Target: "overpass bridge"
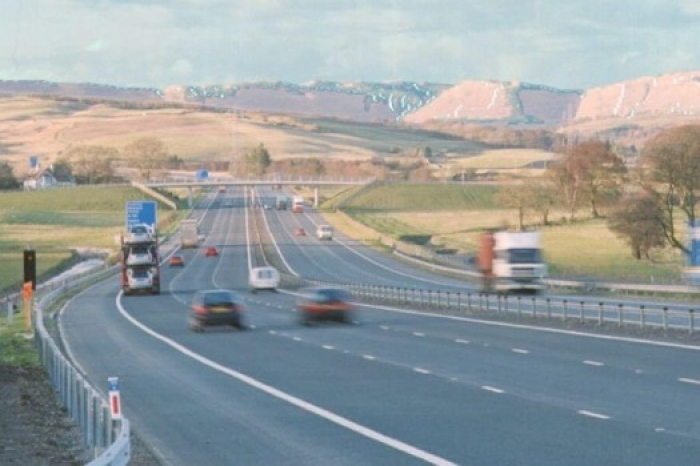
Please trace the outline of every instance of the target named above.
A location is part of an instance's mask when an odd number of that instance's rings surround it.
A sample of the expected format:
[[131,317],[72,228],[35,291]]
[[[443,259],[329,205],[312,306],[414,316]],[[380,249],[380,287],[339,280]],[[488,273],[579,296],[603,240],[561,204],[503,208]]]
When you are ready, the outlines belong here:
[[170,176],[160,179],[151,179],[140,184],[148,188],[185,188],[188,192],[188,201],[191,208],[193,201],[192,192],[193,188],[213,188],[238,186],[249,187],[267,186],[271,187],[294,186],[306,186],[314,188],[314,207],[318,207],[318,188],[322,186],[351,186],[366,185],[373,182],[375,178],[318,177],[282,177],[260,178],[248,178],[226,177],[199,179],[193,176],[189,177],[175,177]]

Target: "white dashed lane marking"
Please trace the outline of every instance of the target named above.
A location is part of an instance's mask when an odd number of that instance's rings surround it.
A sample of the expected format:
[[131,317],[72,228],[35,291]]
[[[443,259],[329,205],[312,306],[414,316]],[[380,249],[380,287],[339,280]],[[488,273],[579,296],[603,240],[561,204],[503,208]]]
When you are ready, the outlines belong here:
[[494,387],[486,385],[481,387],[483,388],[481,389],[494,393],[499,394],[503,394],[505,391],[501,389]]
[[579,410],[578,413],[585,416],[597,419],[606,420],[610,419],[610,416],[586,410]]
[[531,352],[528,350],[515,348],[511,350],[515,353],[522,354],[528,354]]
[[679,378],[678,381],[685,383],[696,385],[700,385],[700,380],[688,378]]
[[604,363],[597,361],[588,360],[584,360],[583,363],[587,365],[599,367],[604,366]]
[[423,368],[417,367],[416,368],[415,366],[414,371],[422,374],[429,374],[432,373],[428,370]]

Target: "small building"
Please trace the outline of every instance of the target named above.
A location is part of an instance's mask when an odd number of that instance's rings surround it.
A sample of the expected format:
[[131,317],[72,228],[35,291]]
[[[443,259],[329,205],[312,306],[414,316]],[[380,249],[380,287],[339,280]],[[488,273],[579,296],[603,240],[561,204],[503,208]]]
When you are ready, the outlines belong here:
[[37,172],[28,175],[24,181],[23,186],[25,190],[32,190],[49,189],[55,187],[58,183],[54,173],[48,168],[38,170]]

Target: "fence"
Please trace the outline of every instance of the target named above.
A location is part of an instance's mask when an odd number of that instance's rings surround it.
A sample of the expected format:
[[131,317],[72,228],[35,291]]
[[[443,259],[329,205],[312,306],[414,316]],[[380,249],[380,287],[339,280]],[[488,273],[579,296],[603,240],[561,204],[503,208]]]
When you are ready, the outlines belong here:
[[46,293],[36,306],[35,333],[35,340],[40,360],[46,369],[51,382],[68,412],[80,427],[85,445],[95,451],[95,459],[88,464],[92,466],[105,466],[110,465],[119,466],[128,464],[130,457],[130,423],[125,417],[118,421],[112,419],[108,403],[101,393],[90,384],[86,378],[65,356],[44,325],[43,309],[48,307],[70,289],[81,284],[92,283],[105,278],[116,271],[116,267],[106,267],[97,273],[92,270],[65,280],[52,282],[39,286],[39,290]]
[[417,307],[421,309],[463,312],[473,312],[478,311],[491,313],[497,316],[516,316],[520,318],[545,319],[556,319],[564,322],[575,320],[581,323],[593,322],[601,326],[607,323],[611,323],[620,327],[627,325],[634,325],[644,329],[680,329],[694,335],[696,324],[696,309],[690,306],[674,305],[632,304],[628,302],[573,299],[569,297],[526,296],[476,292],[393,287],[389,286],[314,280],[306,280],[305,284],[309,286],[334,286],[346,289],[359,301]]

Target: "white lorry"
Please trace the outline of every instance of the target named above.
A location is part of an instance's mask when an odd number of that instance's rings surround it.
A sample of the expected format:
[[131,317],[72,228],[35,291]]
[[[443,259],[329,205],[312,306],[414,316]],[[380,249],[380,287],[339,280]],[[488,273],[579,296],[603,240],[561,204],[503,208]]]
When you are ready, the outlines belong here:
[[198,247],[199,237],[197,220],[193,219],[186,219],[181,221],[180,226],[180,230],[181,248],[194,248]]
[[547,274],[547,267],[543,260],[540,242],[540,234],[536,231],[496,231],[483,234],[479,257],[479,265],[483,280],[483,291],[522,292],[530,292],[537,293],[544,288],[543,280]]

